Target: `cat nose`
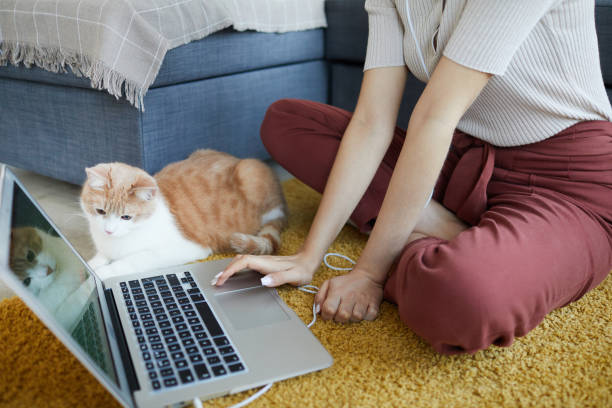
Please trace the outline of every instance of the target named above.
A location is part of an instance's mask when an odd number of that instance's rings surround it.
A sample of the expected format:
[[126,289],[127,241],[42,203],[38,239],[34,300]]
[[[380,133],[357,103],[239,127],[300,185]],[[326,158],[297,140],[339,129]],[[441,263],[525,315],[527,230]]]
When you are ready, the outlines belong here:
[[46,275],[48,276],[49,275],[53,272],[53,269],[49,266],[47,266],[47,271]]
[[110,235],[114,232],[111,230],[105,229],[105,233],[108,235]]

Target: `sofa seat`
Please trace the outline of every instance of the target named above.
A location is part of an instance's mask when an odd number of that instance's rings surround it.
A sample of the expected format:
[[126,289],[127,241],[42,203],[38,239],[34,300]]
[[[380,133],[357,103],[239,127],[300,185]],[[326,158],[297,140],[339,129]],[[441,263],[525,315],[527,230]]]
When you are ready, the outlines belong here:
[[186,157],[196,148],[215,148],[243,157],[268,158],[267,153],[259,140],[259,127],[268,105],[278,99],[288,97],[309,99],[325,102],[327,98],[327,70],[324,61],[324,29],[279,34],[225,30],[171,50],[167,53],[156,79],[144,98],[145,112],[140,112],[123,99],[118,100],[104,91],[92,89],[88,80],[69,73],[52,73],[41,69],[10,66],[0,67],[0,161],[80,185],[84,178],[84,168],[100,162],[123,161],[154,173],[169,163]]

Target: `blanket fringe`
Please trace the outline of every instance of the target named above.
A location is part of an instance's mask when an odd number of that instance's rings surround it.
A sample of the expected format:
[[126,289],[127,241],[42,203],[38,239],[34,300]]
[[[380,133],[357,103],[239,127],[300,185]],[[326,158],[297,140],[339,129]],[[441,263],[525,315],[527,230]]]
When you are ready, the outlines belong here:
[[71,72],[78,77],[84,77],[90,80],[93,89],[105,90],[119,100],[123,95],[134,106],[139,110],[144,111],[143,97],[146,90],[135,82],[130,80],[98,60],[92,61],[89,57],[70,50],[55,48],[39,47],[12,42],[3,41],[0,45],[0,66],[5,66],[9,63],[16,66],[22,64],[28,68],[35,66],[56,73],[64,73]]

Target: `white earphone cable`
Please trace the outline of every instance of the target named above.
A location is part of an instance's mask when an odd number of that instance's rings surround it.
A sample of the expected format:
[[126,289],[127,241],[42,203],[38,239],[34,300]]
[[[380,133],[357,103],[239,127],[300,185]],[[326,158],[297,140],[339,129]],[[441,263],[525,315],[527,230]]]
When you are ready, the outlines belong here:
[[405,4],[406,10],[407,20],[410,31],[415,43],[415,47],[420,60],[421,64],[428,79],[430,78],[429,72],[427,68],[423,54],[416,36],[414,27],[412,22],[410,13],[409,0],[406,0]]

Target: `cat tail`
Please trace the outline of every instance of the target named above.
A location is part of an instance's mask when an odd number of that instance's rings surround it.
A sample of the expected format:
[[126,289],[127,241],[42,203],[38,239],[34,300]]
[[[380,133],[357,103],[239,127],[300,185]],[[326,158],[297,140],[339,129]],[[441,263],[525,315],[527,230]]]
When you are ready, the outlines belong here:
[[281,238],[281,233],[286,225],[286,211],[282,217],[269,221],[263,225],[257,235],[252,235],[236,232],[231,235],[230,242],[232,248],[235,252],[240,253],[259,255],[266,255],[275,253],[280,248]]

